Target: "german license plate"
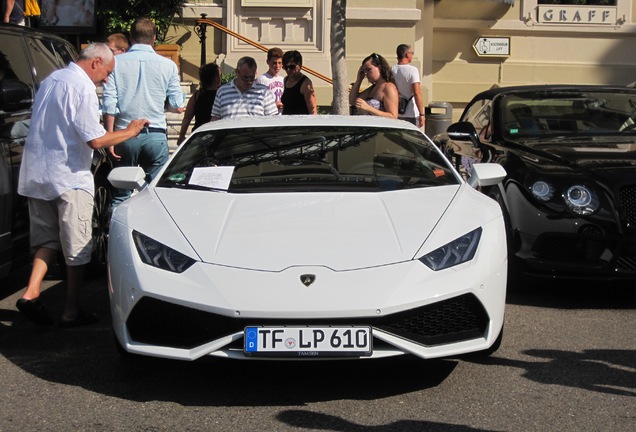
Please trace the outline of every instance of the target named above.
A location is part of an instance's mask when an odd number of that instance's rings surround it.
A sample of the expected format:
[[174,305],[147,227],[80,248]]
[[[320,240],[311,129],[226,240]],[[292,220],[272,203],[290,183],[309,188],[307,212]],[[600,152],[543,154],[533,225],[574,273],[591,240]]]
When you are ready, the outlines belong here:
[[319,327],[295,326],[274,327],[264,326],[251,326],[244,329],[244,351],[246,355],[310,357],[327,356],[331,357],[344,356],[370,356],[372,352],[372,335],[371,328],[367,326],[323,326]]

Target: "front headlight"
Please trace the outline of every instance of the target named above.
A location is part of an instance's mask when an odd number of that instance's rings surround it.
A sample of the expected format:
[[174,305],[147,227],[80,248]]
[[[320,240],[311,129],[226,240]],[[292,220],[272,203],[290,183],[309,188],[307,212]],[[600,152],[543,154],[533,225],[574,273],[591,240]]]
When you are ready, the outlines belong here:
[[146,264],[165,270],[177,273],[181,273],[193,265],[195,261],[187,256],[171,248],[160,243],[155,240],[136,231],[132,232],[134,242],[141,260]]
[[[599,198],[594,189],[586,185],[580,184],[572,184],[572,182],[560,181],[555,184],[546,180],[536,180],[529,185],[529,189],[533,197],[537,200],[548,205],[557,206],[562,207],[561,198],[569,210],[578,215],[590,215],[594,213],[598,210],[600,203]],[[553,207],[556,210],[561,210]]]
[[474,257],[480,238],[483,229],[480,227],[435,250],[420,258],[421,262],[433,270],[436,271],[451,267],[469,261]]
[[595,212],[599,206],[599,201],[593,190],[584,185],[573,185],[565,193],[563,197],[569,209],[575,213],[582,215],[589,215]]
[[545,181],[541,180],[532,184],[530,189],[532,193],[535,198],[541,201],[549,201],[554,195],[554,187],[549,183]]

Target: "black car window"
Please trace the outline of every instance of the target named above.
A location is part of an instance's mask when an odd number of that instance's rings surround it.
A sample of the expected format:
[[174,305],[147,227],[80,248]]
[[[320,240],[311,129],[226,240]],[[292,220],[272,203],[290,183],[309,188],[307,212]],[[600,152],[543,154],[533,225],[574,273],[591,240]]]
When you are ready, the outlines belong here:
[[525,93],[504,96],[500,105],[502,122],[501,129],[504,135],[512,138],[517,137],[537,137],[549,135],[609,135],[619,133],[636,133],[636,94],[628,91],[569,91],[560,91]]
[[[32,75],[30,65],[24,53],[25,50],[20,37],[16,35],[0,33],[0,85],[14,85],[18,83],[22,86],[32,86]],[[0,98],[0,105],[4,99]],[[0,111],[4,108],[0,106]]]
[[482,99],[475,102],[467,108],[462,118],[462,121],[466,121],[472,123],[475,129],[480,136],[490,135],[488,128],[491,122],[492,110],[492,100],[488,99]]
[[52,72],[66,66],[72,59],[69,49],[63,44],[58,41],[47,39],[32,38],[26,40],[32,55],[34,63],[35,80],[37,87]]
[[[191,180],[194,171],[200,173],[202,168],[229,166],[233,167],[229,192],[314,191],[381,191],[458,184],[458,179],[438,150],[420,133],[399,129],[387,129],[360,127],[326,127],[286,127],[248,128],[201,132],[192,137],[173,158],[158,183],[159,187],[184,187],[193,186]],[[208,175],[214,176],[213,168]]]
[[73,47],[69,44],[58,40],[51,40],[52,48],[56,54],[59,60],[61,65],[66,66],[77,58],[77,54]]

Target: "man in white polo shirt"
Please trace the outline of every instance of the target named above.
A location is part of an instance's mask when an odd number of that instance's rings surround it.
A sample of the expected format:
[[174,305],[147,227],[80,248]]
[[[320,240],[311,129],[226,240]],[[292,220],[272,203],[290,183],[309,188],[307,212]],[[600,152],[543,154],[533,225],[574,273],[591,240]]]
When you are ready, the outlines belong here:
[[49,325],[53,322],[39,298],[43,278],[59,250],[64,253],[67,275],[67,293],[66,304],[59,324],[63,329],[98,322],[96,315],[79,310],[78,296],[85,265],[90,261],[92,249],[92,223],[94,182],[91,170],[93,149],[108,147],[138,135],[148,122],[143,119],[134,120],[126,129],[108,133],[100,123],[96,87],[107,80],[115,65],[113,53],[105,43],[90,45],[82,51],[77,62],[53,73],[43,81],[34,99],[31,122],[23,153],[18,185],[18,193],[28,198],[30,221],[30,239],[34,254],[33,267],[26,291],[15,305],[27,318],[39,325]]
[[256,61],[251,57],[242,57],[238,62],[235,72],[237,77],[230,82],[223,85],[218,89],[211,113],[211,122],[223,118],[254,116],[269,116],[278,114],[278,110],[273,95],[266,86],[255,82],[257,67]]

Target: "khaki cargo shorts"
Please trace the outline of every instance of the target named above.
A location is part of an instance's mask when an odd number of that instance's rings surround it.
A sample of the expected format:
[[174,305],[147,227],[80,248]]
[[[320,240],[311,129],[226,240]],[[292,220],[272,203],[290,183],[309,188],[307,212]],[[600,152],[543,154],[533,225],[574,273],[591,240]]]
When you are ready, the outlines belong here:
[[45,247],[53,250],[62,251],[67,265],[72,266],[77,266],[89,263],[91,259],[92,247],[92,229],[93,197],[87,191],[80,189],[74,189],[64,193],[59,197],[50,201],[33,198],[28,199],[30,218],[30,242],[33,253],[38,247]]

